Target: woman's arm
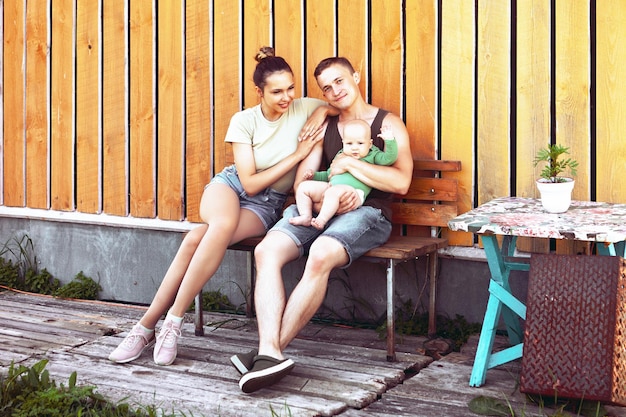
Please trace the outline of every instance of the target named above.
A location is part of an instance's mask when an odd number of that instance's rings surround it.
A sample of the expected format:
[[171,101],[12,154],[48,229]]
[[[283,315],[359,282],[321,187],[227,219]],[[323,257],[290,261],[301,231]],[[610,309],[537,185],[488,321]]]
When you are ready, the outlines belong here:
[[256,170],[256,165],[251,145],[242,143],[233,142],[233,152],[238,174],[244,189],[248,195],[252,196],[262,191],[277,181],[291,170],[301,161],[307,157],[312,149],[322,138],[318,136],[299,141],[296,151],[269,168],[257,173]]

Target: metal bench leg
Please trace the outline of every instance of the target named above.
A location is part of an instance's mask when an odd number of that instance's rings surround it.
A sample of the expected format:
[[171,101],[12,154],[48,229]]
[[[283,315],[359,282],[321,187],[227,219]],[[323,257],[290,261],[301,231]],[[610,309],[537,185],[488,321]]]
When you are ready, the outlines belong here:
[[196,296],[195,299],[195,316],[194,320],[195,326],[195,336],[203,336],[204,334],[203,314],[202,301],[202,289]]
[[253,253],[254,252],[250,251],[246,253],[246,269],[247,273],[246,278],[246,291],[245,295],[246,299],[246,317],[250,318],[254,317],[254,258]]
[[395,266],[396,262],[392,259],[389,259],[387,269],[387,361],[392,362],[396,362],[395,345],[395,315],[394,306],[395,284]]
[[436,300],[437,278],[438,257],[438,253],[436,251],[428,255],[428,270],[430,283],[429,306],[429,316],[428,333],[429,337],[434,337],[436,334]]

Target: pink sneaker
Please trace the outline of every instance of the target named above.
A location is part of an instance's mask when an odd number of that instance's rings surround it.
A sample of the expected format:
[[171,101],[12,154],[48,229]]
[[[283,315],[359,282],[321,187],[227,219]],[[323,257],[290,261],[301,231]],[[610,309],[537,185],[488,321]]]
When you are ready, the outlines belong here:
[[153,354],[154,360],[157,365],[169,365],[173,363],[177,355],[177,341],[180,336],[181,338],[181,331],[182,321],[180,324],[176,324],[171,320],[166,318],[157,338]]
[[125,338],[115,350],[110,354],[109,359],[110,360],[117,363],[126,363],[137,359],[142,353],[144,349],[151,345],[154,341],[154,333],[148,338],[146,337],[139,324],[136,324]]

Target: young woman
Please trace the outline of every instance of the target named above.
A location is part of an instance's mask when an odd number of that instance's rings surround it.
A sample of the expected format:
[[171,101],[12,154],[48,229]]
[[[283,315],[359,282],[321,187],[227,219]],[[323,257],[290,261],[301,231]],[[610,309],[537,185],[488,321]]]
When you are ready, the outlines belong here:
[[283,58],[275,56],[273,48],[263,47],[256,55],[257,64],[253,77],[255,89],[261,101],[258,105],[235,114],[231,120],[225,140],[232,143],[235,163],[216,175],[205,188],[200,205],[200,215],[204,223],[186,235],[146,313],[109,357],[112,362],[125,363],[136,359],[155,339],[155,326],[163,314],[167,313],[154,347],[154,361],[159,365],[168,365],[174,362],[177,354],[177,342],[181,334],[182,318],[195,296],[219,267],[228,246],[245,238],[262,235],[278,220],[287,194],[293,185],[297,166],[309,153],[315,144],[321,139],[320,128],[327,114],[338,114],[323,101],[310,98],[294,99],[295,90],[292,70]]

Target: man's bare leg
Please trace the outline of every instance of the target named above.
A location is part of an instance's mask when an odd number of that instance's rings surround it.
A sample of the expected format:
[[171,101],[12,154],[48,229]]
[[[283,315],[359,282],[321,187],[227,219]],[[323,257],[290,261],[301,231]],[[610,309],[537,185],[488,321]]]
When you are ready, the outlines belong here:
[[280,332],[280,347],[281,351],[292,341],[310,320],[320,307],[325,296],[330,272],[335,268],[347,264],[349,259],[344,247],[336,240],[330,237],[320,236],[313,244],[309,253],[302,278],[292,292],[286,305],[282,317]]
[[256,273],[255,292],[255,304],[259,335],[259,354],[270,356],[279,359],[283,359],[282,348],[280,341],[280,332],[282,324],[282,319],[286,303],[282,271],[283,266],[299,257],[299,251],[293,240],[287,234],[277,231],[267,233],[263,241],[258,244],[255,250]]

